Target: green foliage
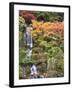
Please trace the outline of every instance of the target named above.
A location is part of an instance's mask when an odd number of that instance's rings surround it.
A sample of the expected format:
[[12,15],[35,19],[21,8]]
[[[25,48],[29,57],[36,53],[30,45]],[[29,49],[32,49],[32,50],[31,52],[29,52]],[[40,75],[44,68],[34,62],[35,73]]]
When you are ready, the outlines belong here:
[[37,18],[37,20],[41,21],[39,20],[43,20],[52,22],[57,21],[63,21],[65,19],[63,17],[64,13],[51,12],[44,12],[46,13],[42,12],[33,12],[33,13]]
[[62,59],[60,60],[56,60],[55,66],[56,64],[56,70],[59,78],[60,75],[61,76],[63,77],[64,75],[64,60]]
[[[48,50],[48,56],[51,57],[57,57],[57,55],[59,54],[60,55],[61,53],[63,57],[63,53],[62,50],[58,47],[52,47],[52,48]],[[58,56],[58,57],[62,57],[60,56]]]
[[24,28],[25,21],[23,17],[19,16],[19,31],[23,31],[23,26]]

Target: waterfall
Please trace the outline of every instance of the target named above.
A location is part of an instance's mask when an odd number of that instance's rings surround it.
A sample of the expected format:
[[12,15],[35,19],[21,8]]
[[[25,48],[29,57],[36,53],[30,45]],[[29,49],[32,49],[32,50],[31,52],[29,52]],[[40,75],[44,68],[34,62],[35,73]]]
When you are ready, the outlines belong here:
[[30,60],[32,55],[32,50],[33,44],[32,40],[31,27],[26,27],[26,29],[24,35],[24,44],[25,44],[27,48],[26,53],[27,51],[26,57],[30,58],[27,60]]

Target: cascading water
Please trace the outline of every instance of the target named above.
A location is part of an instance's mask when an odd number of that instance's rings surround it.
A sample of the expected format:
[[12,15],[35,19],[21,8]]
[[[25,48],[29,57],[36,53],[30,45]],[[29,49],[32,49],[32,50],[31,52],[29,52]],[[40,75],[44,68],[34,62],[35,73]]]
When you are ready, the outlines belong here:
[[25,43],[27,48],[26,53],[27,51],[26,57],[29,59],[27,60],[31,60],[32,53],[32,49],[33,45],[31,32],[31,27],[26,27],[26,29],[24,35],[24,45]]

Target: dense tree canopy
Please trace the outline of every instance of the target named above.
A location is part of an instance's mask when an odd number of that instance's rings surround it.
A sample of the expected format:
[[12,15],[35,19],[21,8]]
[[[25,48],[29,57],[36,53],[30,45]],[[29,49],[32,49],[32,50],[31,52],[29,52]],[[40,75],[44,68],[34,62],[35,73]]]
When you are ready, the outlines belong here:
[[[23,74],[23,67],[21,66],[27,66],[25,67],[26,69],[26,73],[27,77],[25,78],[29,78],[30,70],[29,68],[30,64],[34,63],[36,64],[38,69],[40,73],[41,74],[45,77],[60,77],[64,76],[64,13],[60,12],[61,13],[55,12],[48,12],[32,11],[26,11],[20,10],[19,15],[19,78],[22,78]],[[27,60],[30,58],[26,58],[26,49],[27,49],[24,43],[24,36],[23,38],[24,30],[24,25],[26,25],[24,24],[31,25],[32,29],[31,33],[32,35],[33,42],[32,55],[31,60]]]

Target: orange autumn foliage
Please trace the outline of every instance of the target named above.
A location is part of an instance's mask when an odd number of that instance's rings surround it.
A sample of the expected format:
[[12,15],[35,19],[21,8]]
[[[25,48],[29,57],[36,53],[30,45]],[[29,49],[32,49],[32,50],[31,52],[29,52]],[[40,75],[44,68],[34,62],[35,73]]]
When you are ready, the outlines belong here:
[[35,20],[32,20],[32,26],[35,31],[36,29],[36,32],[41,32],[42,31],[47,33],[52,32],[59,33],[63,33],[64,31],[64,22],[39,22]]

